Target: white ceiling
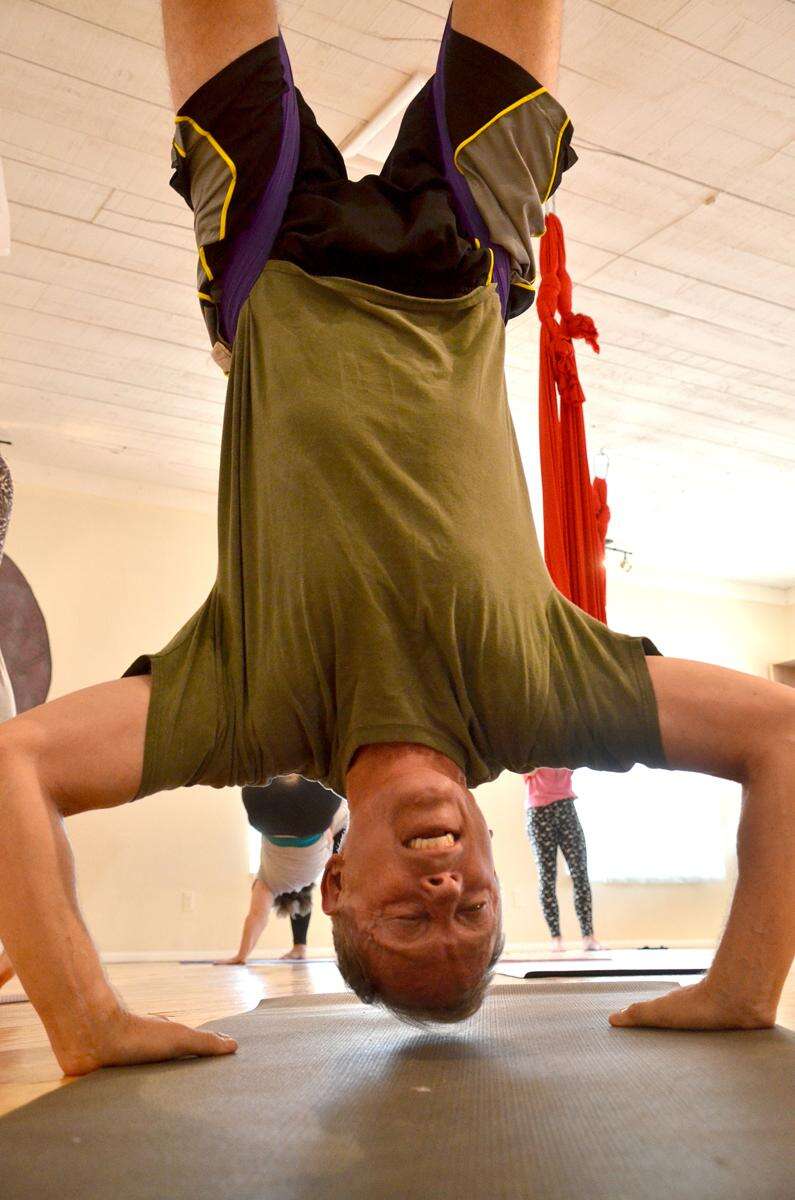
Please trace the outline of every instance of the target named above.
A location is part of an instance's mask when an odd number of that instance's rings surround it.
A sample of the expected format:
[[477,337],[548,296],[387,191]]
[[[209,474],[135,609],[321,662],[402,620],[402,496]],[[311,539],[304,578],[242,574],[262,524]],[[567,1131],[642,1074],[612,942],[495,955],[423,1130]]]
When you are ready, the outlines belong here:
[[[567,177],[556,206],[566,228],[577,308],[593,316],[601,332],[602,354],[579,350],[591,447],[609,454],[613,537],[642,563],[664,572],[685,572],[784,587],[795,586],[795,132],[795,5],[789,0],[568,0],[560,95],[573,117],[580,163]],[[195,259],[189,212],[168,186],[171,127],[157,0],[3,0],[0,10],[0,145],[11,211],[13,254],[0,262],[0,437],[14,441],[8,458],[19,474],[64,470],[96,491],[130,481],[154,497],[174,488],[213,493],[225,384],[209,355],[194,293]],[[327,131],[340,143],[357,134],[414,75],[431,73],[448,0],[285,0],[282,18],[298,81]],[[537,317],[531,312],[509,330],[509,373],[512,401],[528,473],[535,477]],[[383,156],[387,135],[373,139],[350,164],[355,174]]]

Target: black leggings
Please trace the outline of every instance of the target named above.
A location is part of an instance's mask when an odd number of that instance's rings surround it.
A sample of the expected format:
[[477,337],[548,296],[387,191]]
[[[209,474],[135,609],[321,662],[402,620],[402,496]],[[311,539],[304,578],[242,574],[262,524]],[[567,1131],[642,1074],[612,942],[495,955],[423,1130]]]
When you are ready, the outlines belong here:
[[290,920],[291,922],[293,941],[294,946],[307,944],[307,935],[311,916],[311,912],[298,916],[291,916]]
[[556,893],[557,851],[559,846],[570,870],[574,891],[574,905],[583,938],[593,934],[591,889],[588,877],[586,843],[573,799],[565,799],[540,807],[527,809],[527,831],[538,864],[541,907],[552,937],[561,937],[559,910]]

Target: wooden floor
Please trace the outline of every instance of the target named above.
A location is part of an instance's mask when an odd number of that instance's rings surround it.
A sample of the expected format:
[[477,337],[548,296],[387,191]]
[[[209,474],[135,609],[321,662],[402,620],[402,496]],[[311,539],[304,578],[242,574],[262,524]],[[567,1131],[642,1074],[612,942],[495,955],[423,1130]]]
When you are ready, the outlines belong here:
[[[333,962],[309,962],[304,963],[222,968],[205,963],[185,965],[177,963],[138,963],[110,965],[107,972],[130,1010],[166,1016],[194,1025],[250,1010],[264,998],[337,992],[346,990]],[[29,1003],[0,1004],[0,1116],[72,1081],[63,1078],[35,1012]],[[790,975],[779,1011],[779,1024],[795,1029],[795,969]],[[13,994],[18,988],[14,979],[0,995]],[[681,983],[693,982],[683,976]]]

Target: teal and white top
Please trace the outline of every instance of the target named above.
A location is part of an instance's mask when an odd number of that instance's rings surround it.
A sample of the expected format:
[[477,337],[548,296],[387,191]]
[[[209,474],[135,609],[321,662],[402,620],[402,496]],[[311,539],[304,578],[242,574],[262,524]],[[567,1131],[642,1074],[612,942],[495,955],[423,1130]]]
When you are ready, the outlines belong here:
[[319,878],[332,851],[334,837],[347,826],[349,817],[347,801],[342,799],[330,827],[322,833],[307,837],[297,837],[270,835],[262,836],[260,865],[257,877],[276,896],[298,890],[313,883]]

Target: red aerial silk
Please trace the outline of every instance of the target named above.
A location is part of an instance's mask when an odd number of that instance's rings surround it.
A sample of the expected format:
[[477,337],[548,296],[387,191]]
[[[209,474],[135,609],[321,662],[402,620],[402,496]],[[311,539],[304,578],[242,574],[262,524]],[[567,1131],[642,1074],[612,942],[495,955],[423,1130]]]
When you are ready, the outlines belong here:
[[[545,561],[555,586],[567,597],[591,615],[606,623],[606,581],[604,561],[606,538],[610,516],[605,479],[590,479],[583,412],[584,395],[579,381],[573,339],[582,338],[598,354],[598,332],[590,317],[572,313],[572,282],[566,268],[565,245],[561,222],[553,213],[546,217],[546,232],[541,243],[541,281],[537,298],[537,310],[541,324],[540,349],[539,416],[544,515]],[[546,775],[550,768],[540,766],[536,775]]]
[[541,322],[539,408],[541,466],[544,506],[544,542],[546,563],[556,587],[579,607],[606,623],[606,595],[604,562],[605,542],[609,517],[606,482],[600,478],[591,483],[582,406],[585,398],[579,381],[573,339],[582,338],[598,354],[598,333],[591,318],[572,312],[572,281],[566,269],[565,245],[561,223],[553,213],[546,218],[546,233],[541,242],[541,281],[537,298],[537,311]]

